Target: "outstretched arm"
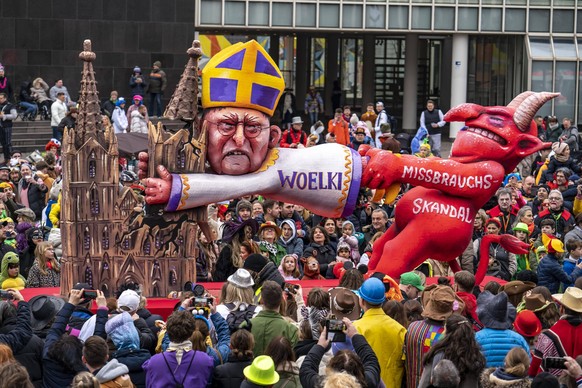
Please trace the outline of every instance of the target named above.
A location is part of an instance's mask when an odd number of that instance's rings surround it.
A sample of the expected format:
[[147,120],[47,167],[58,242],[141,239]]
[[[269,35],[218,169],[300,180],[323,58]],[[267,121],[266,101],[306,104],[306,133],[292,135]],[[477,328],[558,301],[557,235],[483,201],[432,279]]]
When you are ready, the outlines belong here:
[[405,183],[439,190],[447,194],[459,197],[473,198],[477,196],[482,196],[489,198],[501,183],[504,175],[504,168],[496,162],[484,162],[465,164],[454,161],[437,158],[418,158],[413,156],[395,154],[377,149],[367,148],[362,147],[358,150],[369,159],[362,175],[362,185],[371,188],[387,188],[396,183]]

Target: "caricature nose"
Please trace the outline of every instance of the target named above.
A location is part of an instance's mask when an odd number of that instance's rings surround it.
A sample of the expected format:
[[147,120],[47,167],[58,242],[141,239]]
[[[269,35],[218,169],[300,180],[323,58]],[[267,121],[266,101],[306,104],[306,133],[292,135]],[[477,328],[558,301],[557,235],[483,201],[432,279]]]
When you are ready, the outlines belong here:
[[233,140],[234,140],[237,146],[241,147],[244,143],[245,139],[244,132],[244,124],[242,123],[238,123],[236,129],[236,130],[233,136]]

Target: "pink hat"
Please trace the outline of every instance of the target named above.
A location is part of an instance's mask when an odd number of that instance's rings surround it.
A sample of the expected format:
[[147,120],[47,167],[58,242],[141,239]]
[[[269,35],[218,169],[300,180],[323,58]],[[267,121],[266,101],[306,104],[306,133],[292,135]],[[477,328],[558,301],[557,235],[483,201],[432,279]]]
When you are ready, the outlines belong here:
[[143,97],[140,95],[134,95],[133,98],[133,100],[143,101]]

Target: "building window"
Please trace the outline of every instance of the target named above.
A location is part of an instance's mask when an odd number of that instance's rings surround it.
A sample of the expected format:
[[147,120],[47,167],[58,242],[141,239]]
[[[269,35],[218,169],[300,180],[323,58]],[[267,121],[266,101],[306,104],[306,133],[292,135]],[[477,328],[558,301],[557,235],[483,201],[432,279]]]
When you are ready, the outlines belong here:
[[84,233],[83,242],[83,246],[86,251],[90,250],[91,239],[90,232],[88,227],[86,227]]
[[109,249],[109,232],[108,227],[104,227],[102,234],[102,249],[105,250]]
[[176,157],[176,167],[179,169],[185,169],[186,159],[184,148],[184,143],[181,141],[178,145],[178,151]]
[[93,289],[93,277],[92,270],[88,267],[86,267],[85,274],[85,283],[89,284]]
[[94,215],[98,215],[100,211],[99,201],[99,197],[98,193],[97,188],[93,187],[91,190],[90,195],[90,205],[91,213]]
[[89,164],[89,169],[88,174],[89,172],[89,178],[95,178],[96,176],[96,162],[95,153],[93,150],[90,155]]
[[144,244],[143,249],[145,255],[150,255],[151,251],[151,244],[149,240],[146,240]]

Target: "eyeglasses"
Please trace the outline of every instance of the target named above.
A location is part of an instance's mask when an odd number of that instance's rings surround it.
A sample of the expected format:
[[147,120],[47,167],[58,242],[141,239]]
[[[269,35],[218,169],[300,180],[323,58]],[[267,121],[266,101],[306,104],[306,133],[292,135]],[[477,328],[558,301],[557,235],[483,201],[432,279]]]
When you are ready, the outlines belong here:
[[558,197],[549,197],[548,199],[551,201],[559,201],[563,199],[559,197]]
[[245,137],[250,138],[254,138],[258,136],[263,130],[271,128],[269,126],[263,127],[259,123],[252,124],[254,123],[234,122],[231,123],[227,122],[221,122],[217,123],[206,121],[210,124],[214,125],[220,133],[224,136],[230,137],[234,135],[238,127],[242,125],[244,129],[244,133]]

